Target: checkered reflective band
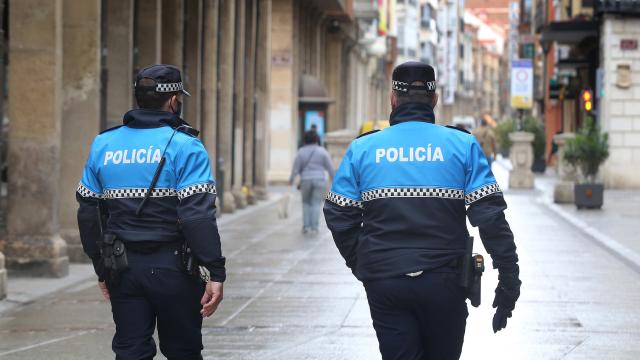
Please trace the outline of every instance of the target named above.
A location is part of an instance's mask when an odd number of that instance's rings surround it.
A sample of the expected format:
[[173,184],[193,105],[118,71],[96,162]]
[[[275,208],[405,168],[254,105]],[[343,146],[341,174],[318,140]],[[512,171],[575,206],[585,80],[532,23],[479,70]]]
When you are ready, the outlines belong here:
[[81,183],[80,183],[77,188],[77,192],[83,197],[98,198],[102,198],[103,196],[104,195],[94,192],[86,187]]
[[216,189],[214,184],[207,183],[209,184],[199,184],[190,186],[182,189],[177,192],[178,198],[181,200],[195,194],[202,193],[210,193],[216,196]]
[[[128,188],[126,189],[113,189],[105,190],[104,198],[107,199],[136,198],[143,198],[148,190],[147,188]],[[151,194],[151,197],[161,197],[176,196],[177,194],[175,189],[160,188],[158,189],[154,189]]]
[[156,88],[156,92],[166,92],[170,93],[182,91],[183,89],[183,84],[184,83],[181,82],[177,83],[157,83]]
[[436,89],[436,81],[434,81],[426,82],[424,86],[419,86],[411,85],[408,83],[394,80],[393,82],[392,80],[392,88],[395,90],[404,92],[408,92],[410,89],[415,90],[424,90],[425,86],[427,91],[435,91]]
[[363,208],[362,202],[360,201],[354,200],[343,196],[329,191],[326,197],[326,200],[330,201],[340,206],[347,207],[352,207]]
[[398,81],[392,81],[392,86],[393,90],[401,91],[406,92],[408,91],[408,86],[409,84],[404,82]]
[[500,193],[501,189],[497,183],[492,183],[494,184],[489,184],[482,187],[470,193],[465,196],[465,202],[467,206],[489,195],[496,193]]
[[379,189],[376,189],[363,192],[362,197],[364,201],[369,201],[382,198],[403,197],[429,197],[436,198],[455,199],[462,200],[464,197],[464,191],[460,189],[436,188],[383,188]]

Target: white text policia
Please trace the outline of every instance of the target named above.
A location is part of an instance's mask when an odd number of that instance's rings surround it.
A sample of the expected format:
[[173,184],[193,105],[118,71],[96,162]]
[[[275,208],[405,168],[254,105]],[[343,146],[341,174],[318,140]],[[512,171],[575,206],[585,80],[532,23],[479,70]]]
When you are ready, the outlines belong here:
[[147,149],[139,149],[125,150],[109,151],[105,152],[104,163],[105,167],[110,162],[113,164],[134,164],[159,163],[162,156],[160,149],[151,147]]
[[375,153],[376,159],[376,163],[380,163],[382,159],[386,159],[389,162],[394,162],[398,161],[403,162],[427,162],[444,161],[443,153],[441,147],[434,147],[433,150],[430,144],[427,148],[423,147],[397,148],[378,148]]

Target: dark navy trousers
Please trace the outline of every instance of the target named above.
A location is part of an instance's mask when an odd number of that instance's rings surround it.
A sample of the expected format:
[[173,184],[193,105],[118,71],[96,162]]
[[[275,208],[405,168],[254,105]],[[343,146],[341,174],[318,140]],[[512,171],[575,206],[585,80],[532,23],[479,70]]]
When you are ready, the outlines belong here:
[[116,355],[116,360],[133,360],[152,359],[156,354],[156,346],[153,335],[157,325],[161,353],[170,360],[183,360],[202,359],[201,352],[203,348],[201,331],[202,321],[200,300],[204,292],[204,283],[198,277],[188,275],[180,270],[177,254],[166,250],[151,254],[139,254],[128,251],[129,269],[122,273],[118,283],[109,286],[113,317],[117,329],[111,346]]
[[460,358],[468,313],[464,290],[458,283],[458,274],[453,272],[426,272],[416,277],[402,276],[386,279],[364,282],[374,327],[378,338],[380,351],[384,360],[452,360]]

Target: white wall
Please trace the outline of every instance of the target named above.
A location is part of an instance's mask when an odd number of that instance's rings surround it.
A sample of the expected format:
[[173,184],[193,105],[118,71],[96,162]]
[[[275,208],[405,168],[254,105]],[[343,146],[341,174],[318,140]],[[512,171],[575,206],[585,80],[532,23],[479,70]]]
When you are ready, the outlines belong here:
[[[620,50],[620,39],[633,39],[640,40],[640,18],[618,18],[608,15],[603,22],[601,33],[601,67],[604,72],[604,96],[599,103],[601,109],[600,118],[603,129],[609,133],[610,139],[610,157],[603,169],[603,175],[606,186],[612,188],[633,188],[640,189],[640,117],[640,49],[630,50]],[[627,88],[622,88],[616,85],[618,74],[618,65],[631,65],[631,86]]]

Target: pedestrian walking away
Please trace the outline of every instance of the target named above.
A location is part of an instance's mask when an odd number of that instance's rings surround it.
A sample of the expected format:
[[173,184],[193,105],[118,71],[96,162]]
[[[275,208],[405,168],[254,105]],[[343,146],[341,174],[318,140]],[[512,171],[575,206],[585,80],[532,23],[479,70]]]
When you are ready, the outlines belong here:
[[487,121],[483,118],[479,127],[473,130],[473,134],[476,138],[490,166],[496,157],[496,137],[494,132],[492,128],[488,125]]
[[326,174],[328,173],[330,179],[333,179],[335,172],[330,155],[323,147],[319,145],[319,138],[317,132],[312,129],[304,133],[304,146],[299,149],[294,161],[289,181],[290,185],[294,183],[296,177],[300,176],[300,182],[297,188],[301,191],[303,206],[303,233],[313,232],[317,233],[319,229],[319,220],[323,198],[327,190],[327,179]]
[[[116,329],[111,346],[118,359],[151,359],[157,354],[153,335],[157,323],[160,350],[169,359],[202,359],[202,319],[214,313],[222,299],[226,273],[215,216],[215,186],[206,149],[197,137],[198,132],[181,119],[181,95],[190,95],[183,87],[180,71],[172,65],[154,65],[139,71],[135,84],[135,95],[139,108],[125,114],[122,126],[107,130],[97,136],[93,142],[76,195],[79,204],[78,221],[83,249],[92,260],[104,297],[110,301]],[[200,272],[201,266],[207,269],[209,279]]]
[[494,333],[505,328],[520,293],[518,258],[513,236],[504,214],[507,205],[478,143],[468,132],[435,124],[434,108],[438,101],[434,70],[431,66],[416,61],[399,65],[393,72],[391,102],[390,128],[362,135],[351,143],[338,170],[324,206],[325,219],[339,251],[354,274],[364,285],[382,357],[386,360],[432,359],[437,360],[459,359],[462,350],[467,314],[466,297],[477,306],[476,287],[462,285],[472,269],[470,240],[466,225],[466,216],[472,225],[478,227],[484,245],[499,272],[499,284],[495,291],[493,327]]

